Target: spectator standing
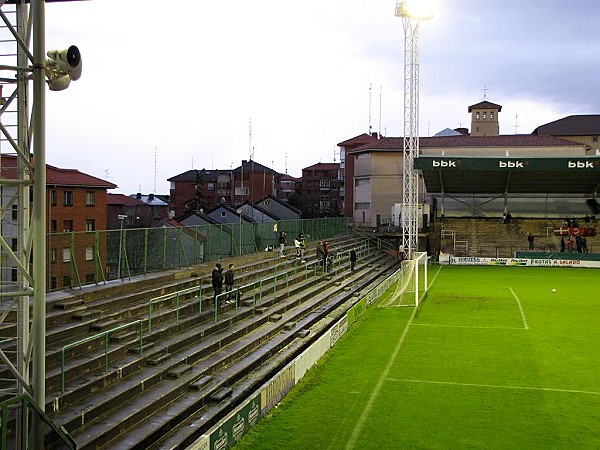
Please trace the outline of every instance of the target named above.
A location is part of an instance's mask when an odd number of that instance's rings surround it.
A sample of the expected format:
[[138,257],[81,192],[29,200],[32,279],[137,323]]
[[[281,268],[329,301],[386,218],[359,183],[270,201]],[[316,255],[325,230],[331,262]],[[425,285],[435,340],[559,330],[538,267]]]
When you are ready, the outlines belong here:
[[280,246],[279,250],[280,256],[281,258],[285,257],[284,253],[284,249],[286,242],[286,235],[285,231],[281,231],[279,237],[279,246]]
[[299,235],[300,251],[301,262],[303,263],[306,262],[305,259],[305,255],[306,241],[304,235],[300,233]]
[[327,241],[325,241],[323,242],[324,252],[324,266],[327,270],[328,267],[327,262],[328,262],[329,250],[329,246]]
[[567,240],[567,249],[568,253],[571,253],[573,250],[573,246],[574,240],[573,242],[572,236],[569,235],[568,239]]
[[319,241],[317,245],[316,254],[317,252],[317,259],[320,263],[322,267],[325,267],[325,262],[326,256],[323,242]]
[[528,242],[528,248],[529,250],[533,250],[534,248],[534,237],[530,232],[527,238]]
[[215,267],[212,272],[212,276],[211,276],[214,293],[213,299],[216,300],[218,295],[222,293],[223,278],[222,267],[220,263],[217,263]]
[[[227,298],[228,302],[229,302],[231,298],[231,294],[233,290],[234,282],[234,271],[235,267],[234,264],[229,264],[228,269],[225,273],[224,279],[225,283],[225,290],[227,294]],[[234,297],[235,299],[235,294]]]
[[300,233],[294,240],[294,244],[296,252],[296,259],[300,259],[301,255],[300,248],[300,235],[301,237]]
[[355,248],[352,248],[350,252],[350,261],[351,271],[354,271],[355,265],[357,260],[357,256]]

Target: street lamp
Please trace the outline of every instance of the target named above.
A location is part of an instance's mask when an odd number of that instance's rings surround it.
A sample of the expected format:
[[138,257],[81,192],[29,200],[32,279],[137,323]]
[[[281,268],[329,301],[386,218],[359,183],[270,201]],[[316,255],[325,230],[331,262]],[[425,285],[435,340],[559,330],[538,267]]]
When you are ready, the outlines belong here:
[[123,232],[123,228],[125,219],[127,219],[127,215],[120,214],[119,213],[118,218],[120,221],[120,234],[119,247],[118,268],[118,278],[121,278],[121,264],[122,252]]
[[404,54],[404,134],[403,157],[403,196],[401,217],[402,237],[402,246],[401,250],[405,259],[412,259],[414,251],[418,250],[418,176],[414,168],[414,160],[419,154],[419,31],[420,21],[431,19],[433,15],[429,8],[427,1],[421,0],[412,1],[397,1],[395,15],[403,19],[405,39]]
[[239,216],[239,254],[241,257],[242,253],[242,224],[243,210],[241,209],[239,209],[236,211]]

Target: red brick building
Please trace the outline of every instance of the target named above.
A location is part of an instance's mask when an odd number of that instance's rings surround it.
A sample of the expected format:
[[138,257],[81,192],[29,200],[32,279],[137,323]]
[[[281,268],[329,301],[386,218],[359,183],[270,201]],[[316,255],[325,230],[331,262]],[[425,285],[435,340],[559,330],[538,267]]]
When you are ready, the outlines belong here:
[[303,208],[302,218],[333,217],[338,216],[341,208],[340,197],[340,189],[341,185],[340,174],[340,163],[319,163],[307,167],[302,170],[302,179],[300,192]]
[[46,168],[47,216],[47,228],[48,234],[47,245],[48,289],[59,289],[96,281],[100,279],[99,273],[105,265],[106,249],[106,233],[96,232],[107,229],[107,190],[117,188],[114,184],[72,169],[62,169],[47,164]]
[[221,204],[238,205],[246,202],[255,203],[270,195],[275,195],[281,191],[281,174],[252,160],[243,160],[239,167],[229,170],[190,170],[168,179],[170,186],[171,208],[174,217],[179,217],[188,212],[195,211],[209,211]]

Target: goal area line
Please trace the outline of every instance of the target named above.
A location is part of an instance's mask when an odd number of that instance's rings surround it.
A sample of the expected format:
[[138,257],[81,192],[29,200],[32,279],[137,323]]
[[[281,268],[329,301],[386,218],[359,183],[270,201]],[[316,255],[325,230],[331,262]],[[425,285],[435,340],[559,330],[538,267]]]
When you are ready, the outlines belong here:
[[466,383],[442,381],[407,379],[391,378],[387,378],[388,381],[405,383],[426,384],[431,384],[453,386],[497,389],[520,390],[530,391],[551,392],[590,395],[600,395],[600,392],[581,390],[541,387],[523,386],[501,385],[488,384]]

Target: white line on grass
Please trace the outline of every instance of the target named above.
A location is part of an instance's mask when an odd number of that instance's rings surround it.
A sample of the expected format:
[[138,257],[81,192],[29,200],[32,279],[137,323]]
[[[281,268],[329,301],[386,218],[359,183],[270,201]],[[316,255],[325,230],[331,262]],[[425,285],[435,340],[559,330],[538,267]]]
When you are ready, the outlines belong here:
[[510,291],[515,299],[519,308],[521,315],[523,324],[525,329],[529,329],[528,325],[521,303],[518,297],[513,290],[512,287],[509,287]]
[[486,384],[466,383],[455,382],[435,381],[423,380],[405,379],[387,378],[391,381],[412,383],[433,384],[456,386],[458,386],[492,388],[503,389],[520,390],[543,391],[551,392],[570,393],[593,395],[600,395],[600,392],[579,390],[553,388],[521,386],[499,385]]
[[416,314],[418,307],[415,307],[392,354],[388,360],[386,365],[371,394],[363,411],[354,428],[351,436],[345,448],[347,450],[353,449],[362,430],[365,422],[371,411],[374,403],[377,398],[382,387],[388,376],[392,366],[398,354],[406,336],[409,328]]
[[512,330],[523,330],[523,327],[505,327],[483,326],[478,326],[456,325],[432,324],[423,323],[415,322],[413,326],[436,327],[457,328],[480,329],[489,329]]

